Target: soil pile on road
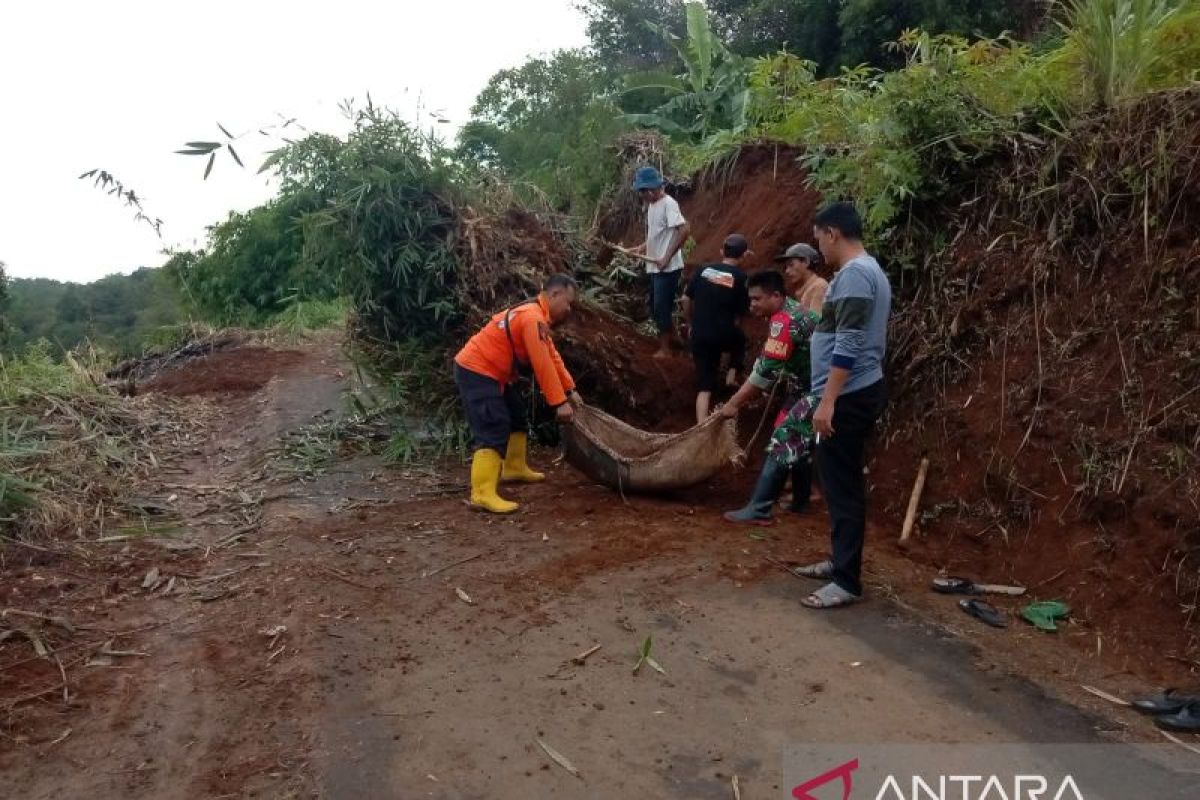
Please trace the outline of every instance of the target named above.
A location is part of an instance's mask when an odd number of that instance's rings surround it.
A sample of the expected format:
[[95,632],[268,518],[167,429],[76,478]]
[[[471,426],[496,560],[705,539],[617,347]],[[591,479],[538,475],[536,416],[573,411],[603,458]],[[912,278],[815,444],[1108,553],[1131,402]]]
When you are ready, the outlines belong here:
[[247,347],[239,349],[219,351],[188,361],[186,369],[172,369],[162,373],[138,388],[140,392],[182,396],[229,393],[241,394],[257,391],[284,370],[303,362],[304,354],[293,350],[276,350],[263,347]]

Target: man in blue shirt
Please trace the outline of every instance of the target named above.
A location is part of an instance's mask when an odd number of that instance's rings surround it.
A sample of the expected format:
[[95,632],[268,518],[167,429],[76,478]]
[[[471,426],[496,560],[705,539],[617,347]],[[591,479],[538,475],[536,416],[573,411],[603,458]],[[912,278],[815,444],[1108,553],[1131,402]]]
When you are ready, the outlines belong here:
[[817,436],[816,463],[831,522],[831,559],[796,569],[798,574],[831,581],[801,602],[811,608],[830,608],[855,602],[862,596],[861,571],[866,518],[865,445],[888,400],[882,369],[886,348],[887,328],[891,305],[891,288],[886,275],[862,244],[862,220],[852,204],[840,202],[825,207],[814,217],[814,234],[824,260],[836,270],[811,341],[811,392],[818,401],[811,421]]

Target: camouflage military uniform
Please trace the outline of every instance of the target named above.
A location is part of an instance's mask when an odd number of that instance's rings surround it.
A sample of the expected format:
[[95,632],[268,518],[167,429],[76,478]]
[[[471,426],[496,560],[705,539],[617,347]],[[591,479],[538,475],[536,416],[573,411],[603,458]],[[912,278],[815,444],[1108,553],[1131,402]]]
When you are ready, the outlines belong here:
[[810,338],[820,316],[789,297],[785,299],[782,309],[771,317],[768,338],[750,376],[750,382],[761,390],[767,391],[779,381],[783,381],[785,402],[775,422],[775,429],[767,448],[767,454],[784,466],[791,466],[811,454],[814,436],[811,419],[816,400],[809,394],[810,374]]

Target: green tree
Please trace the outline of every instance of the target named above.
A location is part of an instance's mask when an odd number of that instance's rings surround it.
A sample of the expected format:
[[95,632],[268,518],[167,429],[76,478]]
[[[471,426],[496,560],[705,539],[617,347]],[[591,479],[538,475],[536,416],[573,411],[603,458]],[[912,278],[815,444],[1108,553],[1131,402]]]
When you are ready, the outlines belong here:
[[842,67],[865,63],[894,68],[903,64],[903,56],[885,45],[897,40],[905,30],[919,29],[930,34],[956,34],[974,38],[992,38],[1008,31],[1015,31],[1023,24],[1017,8],[1026,4],[1007,0],[845,0],[839,14],[841,41],[838,62]]
[[824,66],[826,72],[833,72],[840,62],[841,30],[838,18],[842,0],[710,0],[708,4],[716,28],[733,51],[746,56],[766,56],[785,49]]
[[621,128],[617,110],[608,97],[614,86],[597,60],[581,50],[562,50],[543,58],[531,58],[519,67],[496,72],[471,108],[472,119],[460,131],[458,153],[465,158],[530,182],[546,193],[561,210],[588,211],[615,175],[606,149]]
[[749,61],[727,49],[711,28],[705,7],[697,1],[686,5],[687,36],[684,40],[663,27],[657,31],[675,47],[685,71],[676,76],[662,71],[632,74],[627,79],[630,93],[649,89],[664,92],[668,100],[651,112],[625,115],[630,122],[656,128],[671,136],[692,141],[701,141],[720,131],[740,131],[746,128],[747,116]]
[[684,0],[579,0],[577,6],[587,19],[587,33],[591,47],[599,62],[615,74],[661,68],[672,68],[676,60],[675,50],[655,29],[665,29],[677,36],[683,36],[685,32]]
[[292,197],[319,198],[319,206],[299,216],[302,244],[301,274],[321,286],[328,279],[353,303],[360,330],[388,342],[409,337],[440,340],[447,325],[457,323],[461,314],[456,284],[455,262],[450,243],[455,224],[450,204],[455,166],[441,143],[426,136],[393,112],[370,105],[353,111],[353,128],[345,140],[316,133],[282,149],[268,162],[282,181],[280,204]]
[[291,192],[245,213],[231,213],[227,219],[211,228],[207,249],[189,258],[174,257],[168,268],[171,275],[181,279],[185,295],[201,314],[219,324],[256,323],[282,310],[294,299],[327,299],[334,294],[336,275],[322,276],[307,269],[303,261],[304,241],[300,218],[319,207],[318,196],[308,192]]
[[0,350],[5,346],[11,332],[8,316],[9,296],[9,284],[5,262],[0,261]]
[[119,355],[137,355],[160,328],[183,322],[183,314],[175,285],[164,270],[142,268],[128,275],[111,275],[89,284],[64,283],[44,278],[18,279],[12,282],[9,314],[10,332],[7,350],[19,351],[41,340],[49,341],[53,353],[75,348],[85,340]]
[[785,49],[817,64],[819,75],[835,75],[841,67],[851,67],[864,63],[879,67],[897,67],[903,63],[900,55],[887,47],[905,30],[917,28],[933,33],[950,33],[973,37],[995,37],[1006,31],[1030,34],[1044,16],[1045,8],[1032,0],[708,0],[715,27],[733,51],[743,55],[766,56]]

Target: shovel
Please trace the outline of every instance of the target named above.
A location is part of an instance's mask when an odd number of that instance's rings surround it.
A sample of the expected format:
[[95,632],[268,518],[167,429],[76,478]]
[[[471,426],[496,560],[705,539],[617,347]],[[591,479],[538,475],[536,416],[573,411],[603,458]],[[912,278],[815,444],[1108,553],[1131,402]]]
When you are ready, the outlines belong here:
[[1027,591],[1026,587],[976,583],[971,580],[959,577],[940,577],[932,579],[932,587],[935,592],[947,594],[975,595],[980,594],[996,594],[1014,596],[1023,595]]

